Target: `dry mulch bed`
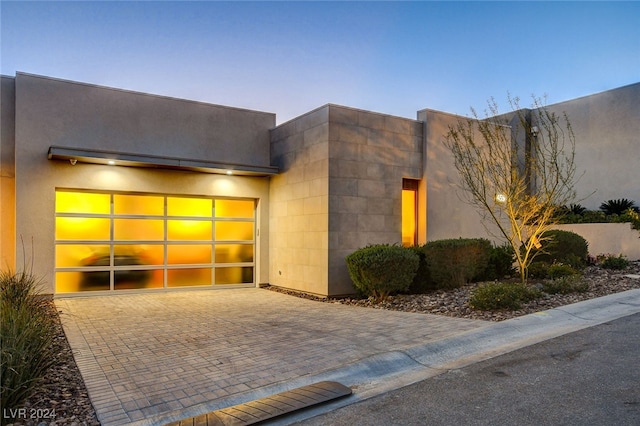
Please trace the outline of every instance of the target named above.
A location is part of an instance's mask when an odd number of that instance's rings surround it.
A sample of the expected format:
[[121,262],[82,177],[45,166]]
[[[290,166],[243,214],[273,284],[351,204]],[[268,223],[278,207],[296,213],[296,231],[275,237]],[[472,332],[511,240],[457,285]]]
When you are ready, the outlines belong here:
[[471,284],[452,290],[439,290],[424,294],[391,296],[383,301],[377,301],[365,298],[333,298],[319,297],[273,286],[266,287],[270,290],[318,301],[329,303],[335,303],[380,309],[451,316],[452,317],[494,321],[501,321],[582,301],[596,298],[632,289],[640,288],[640,279],[628,277],[627,275],[640,275],[640,261],[634,261],[626,270],[609,270],[593,266],[587,267],[583,272],[582,280],[589,284],[589,290],[583,293],[561,294],[546,294],[542,297],[523,305],[522,309],[516,310],[487,311],[475,310],[468,306],[469,298],[478,284]]
[[[623,271],[607,270],[595,267],[588,267],[584,272],[583,279],[589,283],[589,289],[586,293],[548,295],[524,305],[522,309],[515,311],[479,311],[471,309],[467,303],[476,284],[468,285],[458,289],[417,295],[394,295],[381,303],[369,299],[349,298],[336,299],[319,297],[271,286],[266,289],[322,302],[410,312],[442,315],[483,320],[500,321],[585,300],[591,299],[640,287],[640,279],[628,277],[626,275],[640,275],[640,262],[632,262],[631,266]],[[12,425],[44,426],[73,425],[100,425],[89,399],[87,391],[60,323],[55,305],[51,303],[51,314],[56,317],[58,326],[55,344],[58,353],[55,365],[45,377],[42,385],[26,402],[25,407],[28,413],[42,410],[55,413],[54,417],[47,419],[19,419]]]

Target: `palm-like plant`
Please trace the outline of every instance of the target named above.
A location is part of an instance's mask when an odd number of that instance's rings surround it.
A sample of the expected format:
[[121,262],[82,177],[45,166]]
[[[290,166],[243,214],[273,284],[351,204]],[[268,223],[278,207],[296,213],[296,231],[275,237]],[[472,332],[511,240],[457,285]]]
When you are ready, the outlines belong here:
[[631,209],[635,211],[635,212],[639,212],[639,208],[636,206],[635,202],[624,198],[622,199],[609,200],[601,204],[600,209],[603,212],[607,215],[619,215],[623,214],[626,210]]

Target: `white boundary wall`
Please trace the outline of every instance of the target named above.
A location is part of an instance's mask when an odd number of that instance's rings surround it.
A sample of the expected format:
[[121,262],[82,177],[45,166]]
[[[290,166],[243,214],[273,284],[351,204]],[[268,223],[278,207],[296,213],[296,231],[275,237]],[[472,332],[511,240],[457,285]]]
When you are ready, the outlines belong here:
[[625,256],[630,260],[640,260],[640,231],[633,229],[630,223],[584,223],[582,224],[566,224],[553,226],[556,229],[570,231],[580,235],[588,241],[589,245],[589,254],[594,256],[602,254],[618,255],[621,254]]

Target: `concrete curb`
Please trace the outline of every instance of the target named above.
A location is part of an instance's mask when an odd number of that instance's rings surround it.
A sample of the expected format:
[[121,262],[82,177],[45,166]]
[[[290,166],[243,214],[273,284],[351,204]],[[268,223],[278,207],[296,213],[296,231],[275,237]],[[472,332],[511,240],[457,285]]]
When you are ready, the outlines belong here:
[[334,370],[303,377],[292,381],[200,405],[189,409],[139,421],[132,424],[139,426],[159,425],[245,402],[320,381],[330,380],[339,382],[353,389],[353,395],[335,402],[298,412],[264,424],[285,425],[312,417],[440,374],[449,370],[459,368],[560,336],[640,312],[640,288],[615,294],[496,323],[450,338],[413,347],[407,350],[381,353]]

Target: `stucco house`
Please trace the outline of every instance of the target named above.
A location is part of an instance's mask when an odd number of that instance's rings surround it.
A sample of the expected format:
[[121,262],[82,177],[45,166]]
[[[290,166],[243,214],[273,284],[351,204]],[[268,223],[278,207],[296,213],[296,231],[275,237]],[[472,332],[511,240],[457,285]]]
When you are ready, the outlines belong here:
[[[449,127],[461,117],[427,109],[418,112],[416,120],[329,104],[277,126],[275,114],[146,94],[17,72],[16,77],[1,76],[1,119],[0,254],[3,267],[22,269],[26,263],[44,282],[44,291],[58,296],[148,291],[250,287],[269,284],[321,295],[337,296],[354,293],[343,258],[363,245],[378,243],[419,244],[439,238],[486,236],[475,211],[460,201],[455,184],[457,176],[450,156],[442,142]],[[586,172],[577,185],[579,197],[598,192],[582,204],[595,209],[601,200],[616,198],[640,199],[638,149],[640,130],[640,83],[549,106],[568,113],[577,136],[577,170]]]

